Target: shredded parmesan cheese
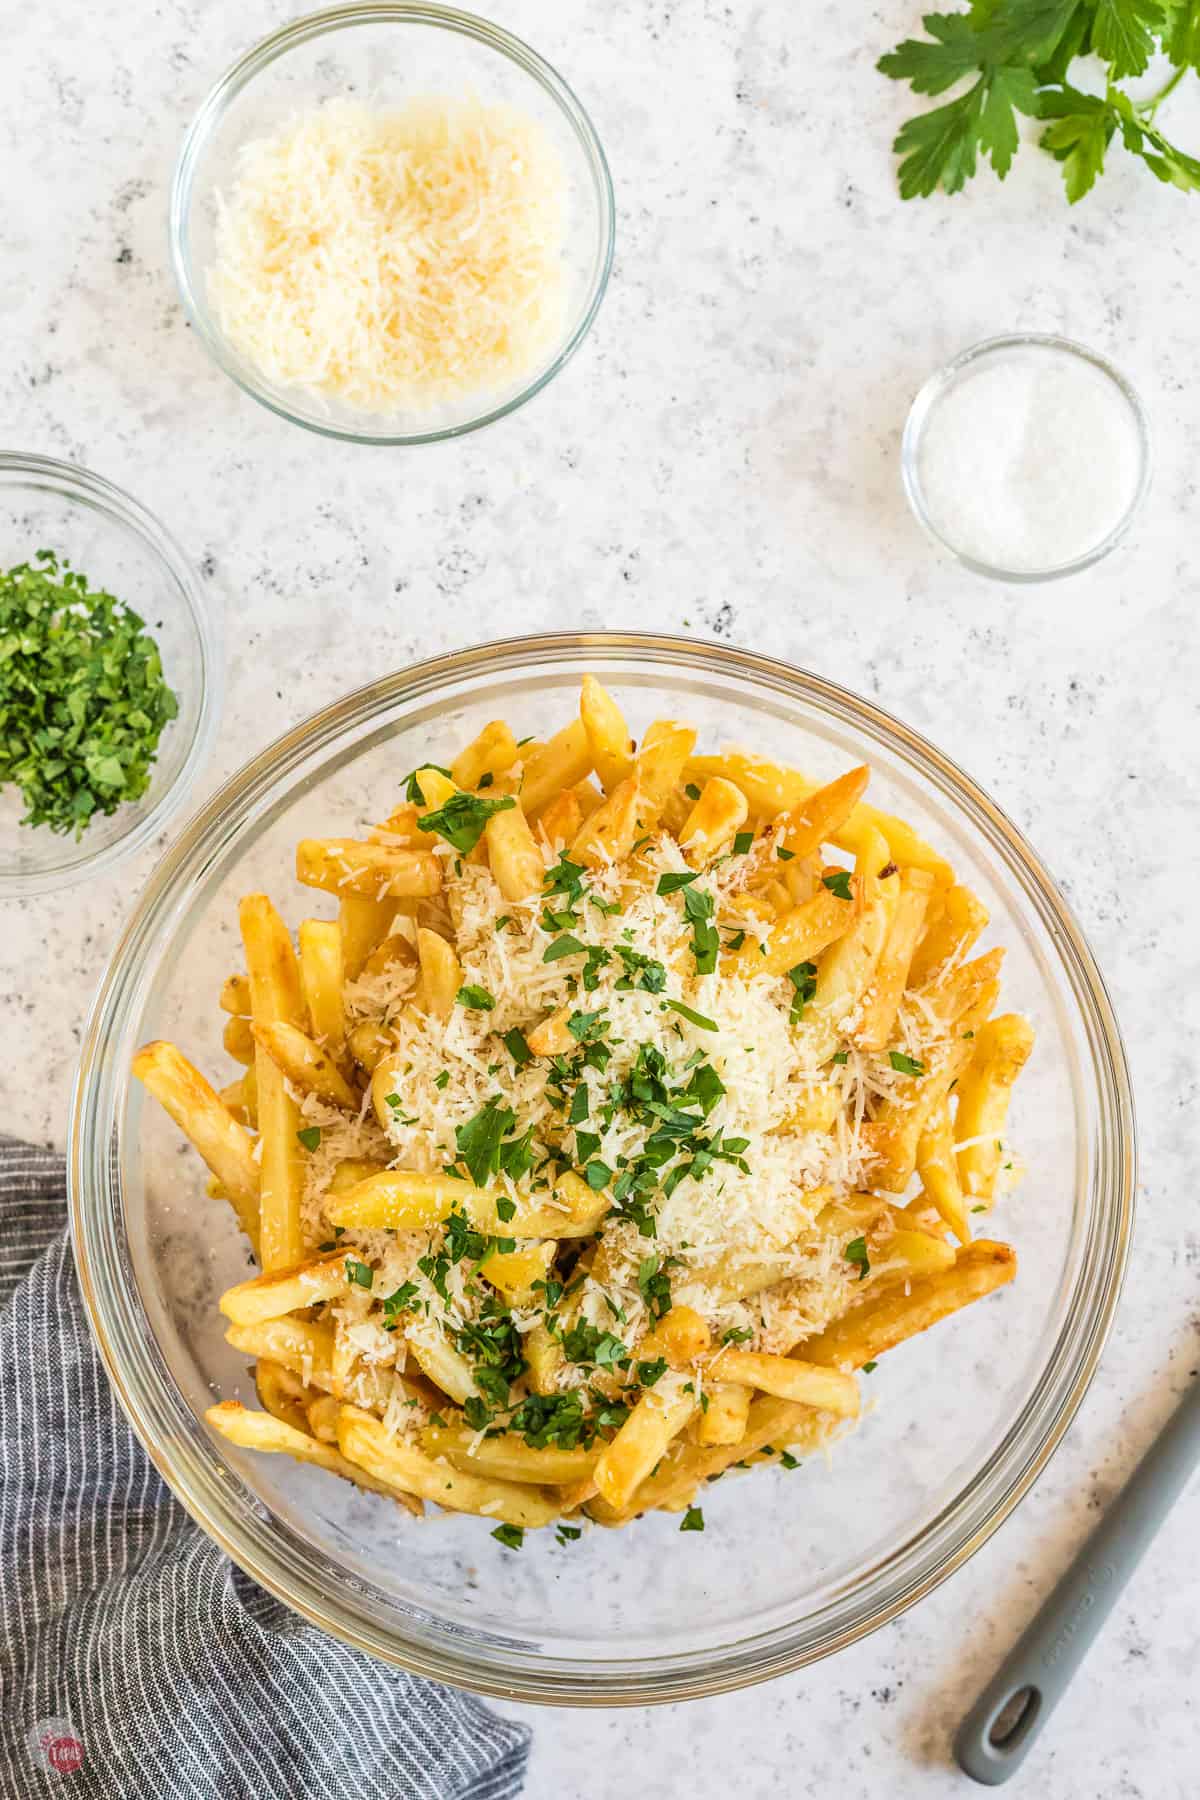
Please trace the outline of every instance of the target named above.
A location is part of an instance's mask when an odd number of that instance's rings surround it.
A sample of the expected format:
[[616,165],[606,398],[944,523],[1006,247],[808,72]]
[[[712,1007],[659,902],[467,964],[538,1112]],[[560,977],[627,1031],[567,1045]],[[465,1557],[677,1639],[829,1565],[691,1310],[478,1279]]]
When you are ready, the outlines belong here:
[[293,121],[278,134],[243,146],[231,194],[220,199],[209,291],[218,322],[236,348],[271,380],[370,412],[427,409],[473,391],[499,389],[528,375],[557,339],[564,306],[565,177],[557,150],[538,122],[505,105],[428,96],[389,112],[339,99]]

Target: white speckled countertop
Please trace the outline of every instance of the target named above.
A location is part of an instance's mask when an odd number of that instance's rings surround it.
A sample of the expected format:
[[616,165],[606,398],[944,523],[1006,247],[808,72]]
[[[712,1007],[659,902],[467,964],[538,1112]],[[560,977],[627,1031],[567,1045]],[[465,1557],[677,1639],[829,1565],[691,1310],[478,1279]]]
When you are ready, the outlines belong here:
[[[1181,1391],[1198,1355],[1195,1111],[1200,1077],[1195,900],[1200,874],[1197,474],[1200,463],[1200,206],[1121,159],[1087,204],[1067,210],[1050,160],[1027,152],[1003,189],[988,174],[958,200],[901,205],[887,143],[909,99],[873,72],[874,58],[917,24],[911,0],[865,8],[666,0],[501,0],[500,19],[534,40],[578,88],[610,152],[620,211],[614,281],[592,338],[573,366],[528,410],[477,438],[420,453],[343,448],[292,429],[245,399],[212,368],[183,321],[165,260],[166,186],[184,124],[213,77],[290,8],[269,0],[222,6],[46,0],[9,21],[0,254],[4,444],[80,460],[141,496],[180,536],[231,628],[228,705],[205,791],[286,726],[379,670],[485,637],[568,625],[653,628],[714,635],[792,659],[878,699],[960,760],[1029,834],[1066,886],[1107,974],[1132,1056],[1143,1141],[1142,1205],[1129,1284],[1105,1363],[1066,1445],[1017,1515],[967,1567],[916,1610],[836,1660],[736,1697],[662,1711],[537,1714],[529,1800],[741,1794],[937,1799],[968,1790],[947,1759],[951,1728]],[[1143,391],[1156,441],[1156,485],[1132,538],[1106,565],[1062,587],[1011,591],[978,583],[934,555],[907,514],[897,478],[898,437],[911,394],[935,365],[976,338],[1019,327],[1067,332],[1117,359]],[[1168,1800],[1194,1794],[1199,1664],[1194,1497],[1163,1534],[1012,1793],[1063,1800]],[[0,908],[0,1128],[60,1143],[75,1045],[94,983],[152,853],[139,866],[62,896]],[[1200,103],[1177,101],[1178,136],[1200,145]]]

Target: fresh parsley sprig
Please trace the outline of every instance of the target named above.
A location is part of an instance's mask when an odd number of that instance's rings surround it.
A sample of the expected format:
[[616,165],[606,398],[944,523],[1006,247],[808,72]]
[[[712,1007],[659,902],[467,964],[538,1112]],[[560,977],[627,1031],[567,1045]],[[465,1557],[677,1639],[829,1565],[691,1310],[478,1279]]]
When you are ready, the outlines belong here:
[[[1040,145],[1061,163],[1068,200],[1073,204],[1089,192],[1105,168],[1106,155],[1115,138],[1161,181],[1185,190],[1200,191],[1200,160],[1175,147],[1156,126],[1157,111],[1189,71],[1200,71],[1200,0],[972,0],[964,13],[930,13],[923,20],[927,38],[906,40],[879,61],[879,71],[931,97],[962,88],[951,100],[905,122],[895,140],[901,197],[929,196],[940,186],[948,195],[960,191],[975,173],[981,157],[1004,179],[1019,148],[1018,115],[1049,121]],[[1169,79],[1151,97],[1136,101],[1118,84],[1144,75],[1158,52],[1173,65]],[[1088,55],[1106,65],[1105,93],[1087,94],[1067,80],[1072,63]]]

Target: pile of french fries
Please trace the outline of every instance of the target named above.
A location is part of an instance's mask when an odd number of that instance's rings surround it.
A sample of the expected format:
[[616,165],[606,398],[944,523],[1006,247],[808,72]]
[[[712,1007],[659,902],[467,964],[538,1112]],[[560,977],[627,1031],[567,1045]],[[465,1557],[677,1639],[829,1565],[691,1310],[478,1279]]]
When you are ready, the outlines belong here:
[[[262,1411],[223,1401],[206,1418],[232,1444],[304,1460],[421,1513],[424,1504],[488,1517],[518,1543],[522,1531],[579,1515],[617,1526],[651,1509],[682,1511],[724,1469],[813,1449],[860,1412],[858,1372],[895,1346],[1011,1280],[1016,1256],[1005,1243],[972,1237],[972,1215],[989,1211],[1012,1161],[1004,1136],[1011,1089],[1033,1046],[1024,1017],[996,1014],[1002,951],[971,954],[988,921],[983,904],[909,825],[866,802],[867,768],[825,784],[743,752],[697,755],[693,729],[658,720],[635,747],[616,699],[588,676],[577,717],[547,741],[519,744],[504,722],[490,723],[447,769],[419,768],[385,820],[362,838],[306,840],[297,847],[297,880],[335,902],[336,917],[304,919],[295,939],[266,895],[247,895],[239,909],[246,968],[224,984],[225,1046],[242,1073],[219,1093],[173,1044],[155,1041],[138,1052],[133,1071],[195,1146],[262,1268],[221,1297],[230,1343],[252,1362]],[[667,1300],[627,1354],[587,1378],[595,1422],[572,1441],[535,1443],[510,1417],[529,1394],[551,1400],[581,1386],[563,1347],[584,1284],[602,1284],[622,1217],[608,1182],[572,1166],[565,1130],[539,1178],[467,1180],[450,1143],[420,1168],[396,1155],[390,1127],[407,1078],[399,1020],[439,1040],[467,992],[456,894],[464,879],[488,879],[523,931],[536,932],[549,867],[566,864],[610,894],[646,893],[667,844],[686,881],[713,881],[722,979],[775,984],[807,1082],[781,1130],[818,1136],[838,1130],[850,1053],[876,1058],[889,1079],[859,1110],[865,1174],[852,1190],[808,1193],[787,1255],[749,1254],[736,1242],[686,1272],[688,1302]],[[513,1321],[523,1365],[505,1407],[479,1426],[477,1373],[449,1330],[430,1334],[418,1309],[388,1316],[392,1355],[370,1358],[340,1317],[348,1290],[372,1284],[389,1241],[436,1255],[456,1223],[475,1235],[466,1294],[487,1297],[487,1318]],[[787,1341],[713,1329],[721,1308],[790,1294],[799,1254],[820,1244],[848,1245],[831,1317]],[[315,1111],[368,1126],[375,1154],[344,1159],[331,1169],[316,1210],[306,1203],[306,1123]],[[526,1054],[560,1081],[580,1047],[573,998],[525,1023]],[[663,971],[674,987],[687,985],[688,937],[680,914],[679,940]],[[456,817],[480,824],[474,843],[450,842],[428,823]],[[802,1004],[788,1008],[799,970],[807,970]],[[372,1009],[360,997],[387,990],[394,997]],[[495,1050],[480,1014],[478,1044]]]

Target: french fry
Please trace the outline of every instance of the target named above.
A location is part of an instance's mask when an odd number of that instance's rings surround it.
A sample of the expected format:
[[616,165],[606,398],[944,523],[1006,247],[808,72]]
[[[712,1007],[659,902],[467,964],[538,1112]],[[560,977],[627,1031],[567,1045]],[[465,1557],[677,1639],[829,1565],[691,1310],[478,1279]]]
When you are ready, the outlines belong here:
[[835,1052],[843,1022],[859,1002],[871,982],[889,930],[898,885],[896,874],[883,879],[878,875],[879,839],[872,833],[856,864],[856,889],[861,898],[861,911],[822,957],[817,972],[815,990],[796,1033],[804,1060],[814,1065],[824,1064]]
[[576,1041],[568,1028],[568,1021],[575,1009],[571,1004],[566,1004],[550,1014],[527,1034],[526,1042],[531,1052],[536,1056],[549,1056],[567,1054],[576,1048]]
[[524,1336],[523,1347],[528,1366],[528,1382],[534,1392],[543,1395],[551,1395],[557,1391],[557,1373],[565,1362],[565,1354],[558,1339],[544,1323],[539,1322]]
[[898,1097],[880,1102],[873,1120],[864,1126],[860,1137],[875,1158],[871,1168],[872,1185],[897,1193],[903,1192],[914,1170],[920,1139],[933,1115],[972,1060],[976,1031],[981,1028],[997,997],[999,985],[995,980],[986,983],[971,1010],[963,1014],[947,1036],[930,1051],[918,1074],[902,1074],[898,1082]]
[[779,1127],[780,1131],[796,1134],[807,1132],[825,1133],[831,1130],[842,1108],[843,1103],[841,1090],[834,1081],[817,1081],[812,1083],[791,1108]]
[[642,747],[635,757],[633,778],[638,788],[639,829],[634,836],[650,831],[656,826],[669,797],[681,781],[687,760],[695,744],[697,733],[690,727],[664,720],[651,724],[642,741]]
[[812,960],[847,933],[855,922],[854,904],[841,899],[827,888],[821,887],[811,899],[789,909],[770,930],[762,944],[751,937],[726,959],[729,966],[746,979],[758,974],[782,975],[800,963]]
[[459,790],[475,790],[484,776],[498,777],[505,774],[520,759],[520,750],[511,730],[504,720],[496,720],[485,725],[474,739],[460,752],[451,765],[451,778]]
[[589,746],[592,764],[606,794],[611,794],[613,790],[630,777],[633,767],[633,744],[623,715],[617,703],[597,679],[589,674],[584,676],[581,688],[580,713]]
[[308,1403],[305,1409],[307,1426],[310,1433],[321,1441],[337,1446],[337,1420],[342,1404],[330,1393],[317,1393]]
[[915,953],[909,974],[912,986],[924,986],[936,980],[940,972],[966,957],[988,923],[987,909],[975,894],[965,886],[953,885],[944,892],[942,912],[927,928]]
[[229,1325],[225,1340],[237,1350],[257,1360],[273,1360],[301,1378],[308,1385],[328,1392],[368,1409],[383,1412],[394,1393],[403,1386],[398,1377],[380,1364],[358,1361],[345,1370],[335,1368],[333,1325],[327,1320],[307,1320],[291,1314],[252,1325]]
[[533,820],[564,788],[574,787],[592,772],[592,755],[583,721],[577,718],[541,746],[529,748],[518,793],[526,817]]
[[384,936],[367,957],[362,967],[362,978],[367,979],[388,975],[398,970],[416,968],[419,959],[415,945],[401,929],[393,929]]
[[461,1471],[518,1483],[564,1485],[589,1479],[600,1452],[596,1449],[533,1448],[514,1432],[506,1432],[494,1437],[482,1437],[464,1426],[431,1424],[421,1432],[420,1447],[431,1458],[443,1457]]
[[394,1051],[380,1059],[372,1073],[370,1085],[372,1107],[380,1127],[387,1133],[397,1113],[404,1110],[398,1090],[403,1084],[405,1053]]
[[846,1370],[856,1369],[1011,1280],[1016,1272],[1016,1255],[1009,1245],[980,1239],[958,1252],[953,1266],[909,1283],[908,1292],[901,1286],[886,1287],[800,1346],[805,1361]]
[[591,1475],[600,1496],[616,1509],[624,1508],[696,1411],[698,1402],[695,1392],[686,1392],[682,1379],[663,1377],[658,1384],[646,1390],[611,1441],[604,1446]]
[[537,1298],[533,1282],[544,1281],[553,1262],[556,1248],[555,1240],[546,1240],[522,1246],[510,1252],[491,1251],[479,1265],[479,1274],[506,1297],[511,1305],[532,1305]]
[[478,1514],[525,1529],[547,1526],[558,1513],[558,1505],[528,1486],[469,1475],[455,1469],[448,1460],[432,1458],[390,1436],[378,1420],[352,1406],[344,1406],[339,1417],[338,1437],[341,1454],[388,1487],[413,1494],[449,1510]]
[[606,1194],[593,1192],[582,1179],[569,1170],[557,1175],[553,1195],[561,1204],[539,1203],[514,1195],[515,1213],[503,1219],[496,1203],[507,1197],[501,1188],[476,1188],[469,1182],[445,1175],[388,1169],[360,1183],[326,1209],[332,1223],[348,1229],[426,1229],[445,1220],[455,1209],[463,1212],[475,1228],[491,1236],[523,1238],[590,1237],[610,1203]]
[[762,1354],[729,1348],[720,1350],[710,1366],[718,1380],[733,1382],[771,1394],[778,1398],[829,1411],[840,1417],[856,1417],[859,1410],[858,1386],[852,1375],[788,1356]]
[[706,1380],[704,1388],[702,1408],[692,1418],[690,1430],[693,1441],[703,1447],[739,1444],[745,1436],[753,1394],[751,1388],[731,1382]]
[[870,776],[870,769],[864,765],[852,769],[824,786],[814,789],[798,804],[775,821],[774,832],[777,846],[788,851],[793,858],[806,858],[819,851],[823,845],[833,841],[852,815],[866,790]]
[[962,1245],[970,1242],[971,1233],[957,1168],[954,1147],[954,1129],[948,1104],[944,1099],[933,1111],[917,1143],[916,1167],[924,1193]]
[[972,1058],[958,1084],[955,1136],[962,1145],[957,1154],[958,1176],[967,1204],[991,1206],[1003,1154],[1002,1141],[1013,1085],[1033,1049],[1034,1033],[1027,1020],[1018,1014],[1004,1014],[988,1021],[978,1031]]
[[651,1361],[661,1356],[674,1368],[683,1370],[711,1349],[711,1330],[701,1315],[688,1305],[676,1304],[643,1338],[638,1346],[637,1355],[640,1360]]
[[326,1198],[347,1193],[369,1177],[383,1171],[387,1164],[367,1158],[346,1158],[336,1164],[326,1192]]
[[923,1230],[902,1226],[894,1230],[872,1257],[871,1275],[874,1282],[910,1280],[928,1275],[950,1267],[955,1261],[955,1252],[945,1238]]
[[584,822],[584,816],[576,791],[572,789],[565,789],[542,812],[538,821],[538,830],[552,849],[558,852],[577,836]]
[[450,1017],[463,977],[462,966],[452,946],[435,931],[421,927],[417,934],[417,948],[421,973],[418,1004],[434,1018],[444,1022]]
[[344,975],[346,980],[356,980],[361,973],[368,957],[390,930],[401,903],[394,899],[381,899],[354,893],[343,893],[339,900],[338,926],[342,942]]
[[[260,1245],[264,1272],[301,1262],[304,1248],[300,1217],[303,1178],[302,1151],[296,1135],[300,1127],[299,1107],[287,1092],[283,1073],[261,1042],[256,1049],[256,1076],[261,1149],[260,1170]],[[251,990],[254,1026],[262,1027],[282,1022],[300,1028],[303,1014],[299,969],[289,933],[268,897],[250,894],[240,902],[239,915]]]
[[496,813],[486,822],[485,834],[488,856],[492,873],[505,899],[517,901],[539,893],[545,874],[545,865],[522,807],[518,804],[510,809]]
[[626,859],[642,830],[643,805],[636,777],[632,777],[618,785],[601,805],[581,827],[570,847],[569,860],[589,868],[600,868]]
[[255,1045],[248,1018],[240,1016],[231,1016],[223,1029],[222,1040],[224,1049],[231,1058],[244,1066],[251,1066],[255,1059]]
[[364,1019],[353,1027],[347,1036],[347,1048],[354,1059],[368,1075],[372,1074],[382,1059],[396,1049],[396,1043],[394,1035],[376,1021]]
[[222,1294],[219,1303],[221,1311],[236,1325],[252,1325],[287,1315],[318,1302],[344,1295],[347,1289],[346,1252],[333,1252],[310,1259],[291,1268],[274,1270],[233,1286]]
[[241,1227],[258,1251],[260,1172],[251,1138],[235,1119],[203,1075],[171,1044],[159,1039],[142,1047],[134,1057],[132,1071],[189,1139],[228,1197]]
[[428,846],[424,844],[417,823],[419,815],[416,805],[406,801],[394,808],[387,818],[368,832],[368,841],[398,847],[422,848]]
[[315,1397],[317,1391],[308,1387],[299,1378],[281,1366],[263,1359],[254,1368],[255,1385],[261,1402],[267,1412],[297,1430],[308,1433],[306,1403],[309,1396]]
[[423,1509],[420,1501],[390,1484],[378,1481],[360,1467],[350,1462],[331,1445],[266,1412],[252,1412],[237,1402],[222,1402],[207,1409],[205,1416],[208,1423],[228,1440],[243,1448],[270,1453],[282,1453],[312,1464],[364,1488],[398,1500],[410,1511],[421,1517]]
[[261,1046],[293,1087],[301,1089],[330,1104],[348,1111],[357,1111],[361,1099],[338,1069],[332,1057],[320,1048],[304,1031],[283,1019],[267,1024],[255,1023],[252,1028],[256,1043]]
[[392,846],[350,839],[300,840],[296,852],[296,876],[303,884],[341,896],[349,892],[377,900],[387,898],[425,898],[439,893],[441,886],[440,863],[432,851]]
[[219,1097],[238,1123],[252,1130],[257,1129],[257,1102],[255,1072],[253,1062],[244,1071],[240,1078],[219,1091]]
[[683,824],[678,840],[686,858],[694,868],[706,867],[729,846],[748,815],[748,806],[745,797],[733,783],[722,777],[713,777],[707,782]]
[[865,1050],[882,1050],[890,1039],[922,926],[927,905],[934,888],[934,876],[924,869],[906,868],[899,873],[899,890],[883,947],[853,1035],[854,1041]]
[[250,1011],[250,992],[248,978],[239,972],[226,977],[221,989],[219,1004],[223,1010],[233,1015],[248,1016]]
[[312,1035],[336,1056],[341,1053],[346,1033],[344,998],[345,971],[342,933],[338,922],[310,919],[302,922],[298,931],[299,960],[302,992]]
[[406,1340],[408,1350],[425,1376],[444,1394],[460,1406],[479,1393],[470,1364],[465,1357],[444,1338],[439,1336],[419,1337],[410,1333]]

